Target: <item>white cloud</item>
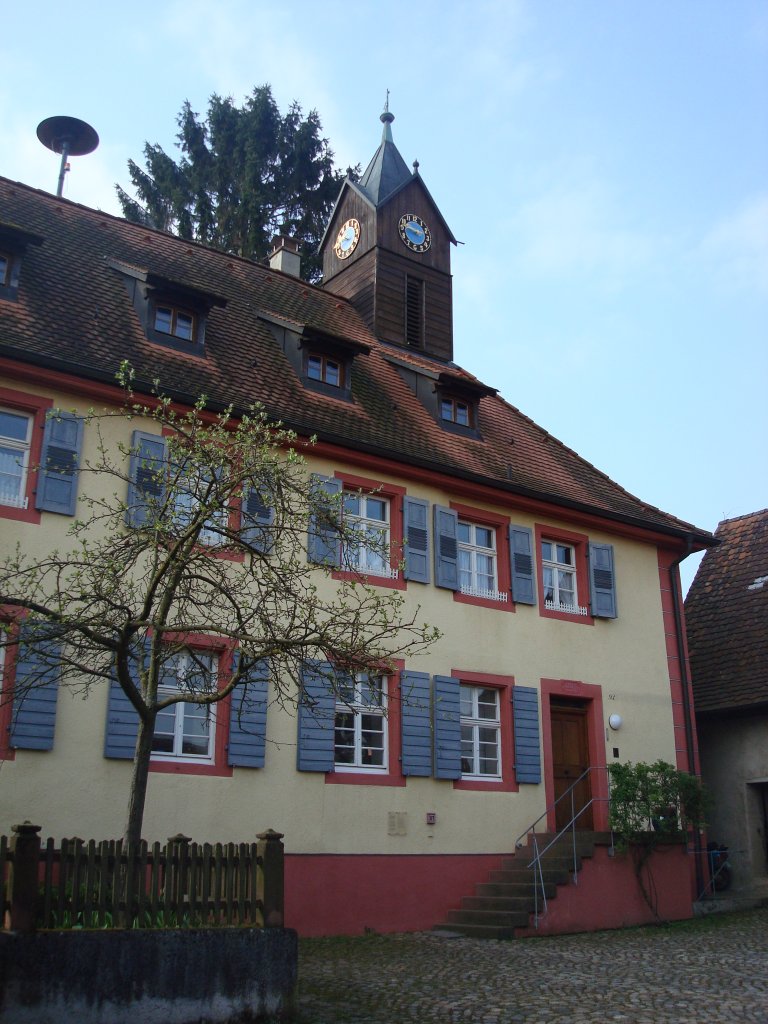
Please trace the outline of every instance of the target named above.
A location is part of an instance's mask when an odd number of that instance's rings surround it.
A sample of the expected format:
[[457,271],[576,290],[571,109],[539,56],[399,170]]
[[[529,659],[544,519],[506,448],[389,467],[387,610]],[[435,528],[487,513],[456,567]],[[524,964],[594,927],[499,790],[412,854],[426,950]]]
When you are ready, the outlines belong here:
[[757,196],[743,203],[741,207],[714,225],[698,246],[697,252],[724,288],[734,291],[754,291],[768,293],[768,194]]
[[629,275],[647,266],[665,245],[665,241],[627,223],[626,212],[605,186],[595,180],[587,183],[556,187],[521,204],[519,211],[512,219],[510,228],[519,238],[518,265],[534,276],[572,275],[603,276],[606,283],[614,287]]

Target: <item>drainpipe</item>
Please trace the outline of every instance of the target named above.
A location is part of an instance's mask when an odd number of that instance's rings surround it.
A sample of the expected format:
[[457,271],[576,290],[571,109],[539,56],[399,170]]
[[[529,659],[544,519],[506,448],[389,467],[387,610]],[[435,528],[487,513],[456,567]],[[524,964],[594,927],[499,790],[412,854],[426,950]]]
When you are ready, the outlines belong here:
[[[686,549],[682,555],[669,565],[669,577],[672,596],[674,623],[679,656],[681,683],[683,694],[683,707],[687,754],[691,774],[697,774],[696,767],[692,712],[690,700],[690,681],[685,650],[683,622],[683,610],[677,570],[682,561],[693,552],[693,534],[688,534],[686,540]],[[701,893],[704,887],[704,882],[700,854],[696,853],[695,860],[696,892]],[[695,828],[694,839],[697,850],[701,845],[701,833]]]

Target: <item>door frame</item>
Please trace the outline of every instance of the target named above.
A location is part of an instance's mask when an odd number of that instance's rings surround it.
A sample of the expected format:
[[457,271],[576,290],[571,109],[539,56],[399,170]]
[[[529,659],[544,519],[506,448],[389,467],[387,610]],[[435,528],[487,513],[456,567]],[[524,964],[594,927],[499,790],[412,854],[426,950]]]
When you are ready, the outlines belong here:
[[[541,707],[545,794],[547,809],[547,829],[555,831],[554,782],[551,718],[551,697],[558,697],[576,699],[584,702],[588,737],[589,765],[597,769],[606,769],[606,748],[604,738],[604,724],[602,690],[600,685],[584,683],[576,680],[541,678]],[[596,831],[606,831],[608,827],[608,783],[606,770],[594,771],[591,782],[594,827]]]

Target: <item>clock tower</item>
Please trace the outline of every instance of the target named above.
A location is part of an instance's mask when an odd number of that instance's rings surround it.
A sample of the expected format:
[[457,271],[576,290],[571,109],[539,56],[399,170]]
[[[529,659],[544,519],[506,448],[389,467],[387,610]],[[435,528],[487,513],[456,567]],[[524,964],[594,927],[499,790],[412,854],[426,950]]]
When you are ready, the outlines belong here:
[[452,282],[450,270],[450,247],[455,239],[419,174],[417,161],[411,172],[393,142],[391,126],[394,116],[386,108],[380,119],[384,124],[381,143],[358,183],[346,178],[321,243],[324,289],[349,299],[379,339],[401,347],[417,349],[446,363],[452,360]]

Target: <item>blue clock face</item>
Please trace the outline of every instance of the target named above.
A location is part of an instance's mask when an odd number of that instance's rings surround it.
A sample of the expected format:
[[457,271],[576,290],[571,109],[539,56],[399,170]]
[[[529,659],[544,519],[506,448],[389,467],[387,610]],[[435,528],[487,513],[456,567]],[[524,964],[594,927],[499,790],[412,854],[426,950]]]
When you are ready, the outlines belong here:
[[340,260],[348,258],[354,251],[358,243],[360,236],[360,223],[355,219],[350,217],[342,226],[338,233],[334,248],[335,253]]
[[425,252],[431,247],[431,236],[429,228],[421,218],[414,214],[406,214],[400,218],[398,228],[401,241],[410,249],[415,252]]
[[414,245],[419,245],[423,244],[425,237],[425,232],[423,227],[416,221],[411,221],[406,224],[404,230],[407,237]]

